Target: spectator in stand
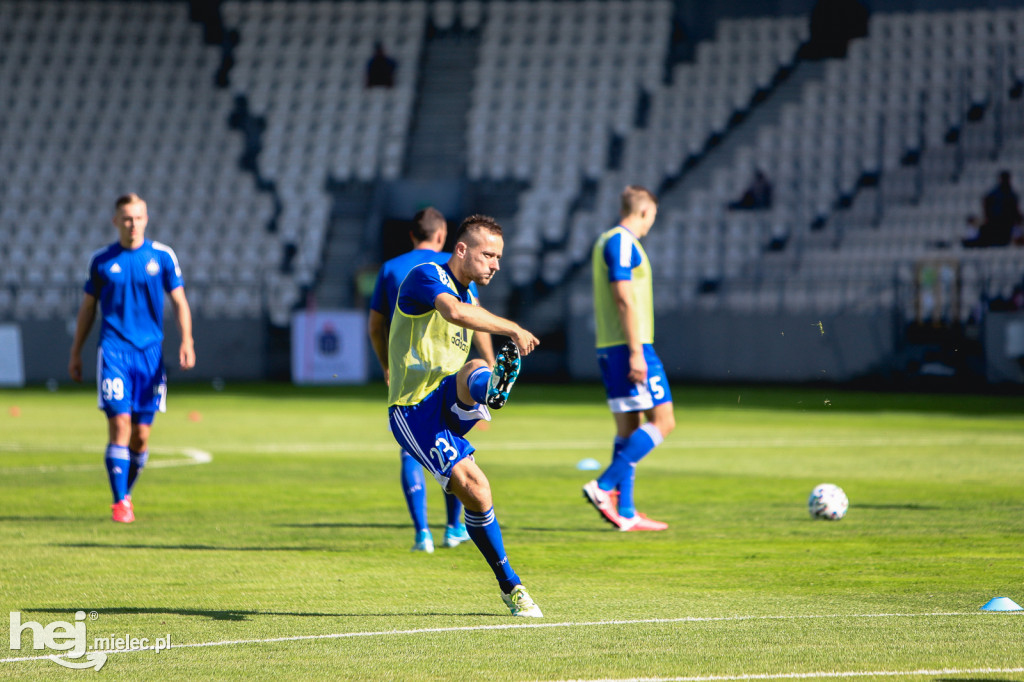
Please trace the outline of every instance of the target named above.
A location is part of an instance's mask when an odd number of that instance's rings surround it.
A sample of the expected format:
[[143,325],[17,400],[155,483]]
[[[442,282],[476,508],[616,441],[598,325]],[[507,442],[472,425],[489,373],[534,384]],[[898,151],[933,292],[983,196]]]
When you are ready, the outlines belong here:
[[735,210],[763,210],[771,208],[773,187],[771,182],[761,169],[756,169],[750,184],[738,200],[729,204],[729,208]]
[[978,233],[975,238],[962,241],[965,247],[1005,246],[1020,238],[1019,230],[1024,220],[1020,209],[1018,196],[1012,187],[1010,171],[1002,170],[999,174],[998,185],[983,197],[983,221],[978,227]]
[[395,60],[390,57],[386,52],[382,43],[377,41],[374,48],[374,54],[368,62],[366,68],[366,79],[365,84],[367,88],[378,87],[384,87],[391,88],[394,84],[394,76],[397,66]]

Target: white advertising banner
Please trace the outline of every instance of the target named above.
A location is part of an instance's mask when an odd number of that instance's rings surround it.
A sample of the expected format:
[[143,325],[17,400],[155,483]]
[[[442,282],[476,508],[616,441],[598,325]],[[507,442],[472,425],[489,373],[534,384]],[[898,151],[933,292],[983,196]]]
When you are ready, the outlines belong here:
[[367,362],[368,342],[365,312],[360,311],[303,311],[293,313],[291,331],[291,359],[292,381],[296,384],[362,384],[368,381],[368,369]]
[[17,325],[9,324],[0,324],[0,386],[23,386],[25,382],[22,343],[20,329]]

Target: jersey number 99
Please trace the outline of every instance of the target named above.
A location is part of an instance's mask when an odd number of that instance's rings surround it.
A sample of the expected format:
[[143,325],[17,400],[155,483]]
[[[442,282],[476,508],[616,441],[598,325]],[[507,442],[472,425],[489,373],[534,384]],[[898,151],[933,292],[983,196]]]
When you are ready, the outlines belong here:
[[101,389],[104,400],[109,401],[114,400],[119,401],[124,399],[124,384],[121,378],[108,379],[102,380]]

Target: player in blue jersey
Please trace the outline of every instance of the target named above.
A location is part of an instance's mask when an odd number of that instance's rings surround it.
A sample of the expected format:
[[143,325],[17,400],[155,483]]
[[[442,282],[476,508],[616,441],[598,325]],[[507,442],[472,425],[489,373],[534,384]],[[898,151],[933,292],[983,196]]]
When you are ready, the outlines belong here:
[[606,520],[623,531],[658,531],[668,528],[666,523],[650,519],[636,510],[634,502],[635,469],[638,462],[662,442],[675,426],[672,398],[664,368],[653,347],[654,331],[653,291],[650,262],[639,240],[649,232],[657,216],[657,199],[648,189],[629,185],[621,195],[621,223],[600,236],[593,249],[592,259],[597,355],[609,405],[614,417],[616,428],[611,465],[595,480],[589,482],[583,487],[584,496]]
[[145,239],[148,216],[146,203],[136,194],[127,194],[117,199],[113,221],[118,231],[119,241],[94,253],[91,259],[70,353],[69,374],[74,381],[82,381],[82,348],[95,320],[97,306],[103,312],[97,354],[97,379],[99,408],[107,415],[109,437],[105,460],[113,496],[112,519],[127,524],[134,520],[131,492],[140,472],[147,462],[149,436],[155,413],[165,411],[166,381],[162,354],[164,295],[169,291],[181,337],[178,362],[183,369],[191,369],[195,363],[191,313],[184,291],[181,271],[173,250],[166,245]]
[[[475,449],[464,437],[477,421],[490,419],[489,409],[502,408],[520,369],[520,353],[528,355],[538,344],[537,338],[517,324],[482,309],[469,288],[470,284],[487,285],[498,270],[503,250],[502,227],[492,218],[477,215],[466,218],[458,228],[453,254],[446,264],[427,263],[412,268],[401,284],[389,334],[389,416],[392,432],[399,444],[422,464],[446,491],[458,497],[464,505],[468,533],[495,573],[503,599],[513,616],[542,617],[541,611],[524,589],[505,552],[501,530],[496,520],[489,482],[473,456]],[[511,338],[498,351],[493,371],[482,358],[467,361],[470,339],[474,331],[503,334]]]
[[[417,213],[409,235],[413,245],[412,250],[385,262],[379,272],[371,299],[368,320],[368,332],[372,346],[384,373],[385,381],[389,381],[388,350],[388,336],[399,287],[412,267],[426,262],[443,263],[448,261],[452,254],[441,252],[447,237],[447,226],[444,216],[435,208],[429,207]],[[427,499],[423,467],[403,448],[400,452],[402,488],[414,526],[415,538],[411,551],[434,552],[433,538],[427,523]],[[462,518],[463,504],[453,495],[445,493],[447,523],[444,540],[444,547],[454,547],[470,539]],[[473,338],[474,346],[489,366],[494,364],[494,357],[491,336],[480,331]],[[477,296],[476,284],[470,282],[470,291]]]

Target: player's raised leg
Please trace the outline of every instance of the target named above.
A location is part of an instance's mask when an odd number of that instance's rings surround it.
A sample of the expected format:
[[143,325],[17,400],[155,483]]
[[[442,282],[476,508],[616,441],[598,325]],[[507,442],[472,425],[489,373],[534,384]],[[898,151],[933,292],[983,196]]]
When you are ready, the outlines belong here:
[[521,355],[518,346],[511,340],[507,340],[501,347],[496,356],[496,361],[488,384],[486,400],[489,407],[496,409],[503,407],[508,398],[513,385],[518,377],[521,366]]

